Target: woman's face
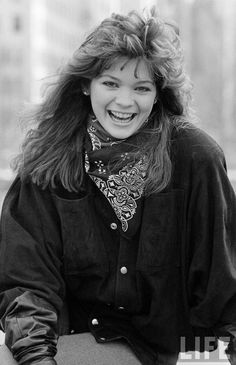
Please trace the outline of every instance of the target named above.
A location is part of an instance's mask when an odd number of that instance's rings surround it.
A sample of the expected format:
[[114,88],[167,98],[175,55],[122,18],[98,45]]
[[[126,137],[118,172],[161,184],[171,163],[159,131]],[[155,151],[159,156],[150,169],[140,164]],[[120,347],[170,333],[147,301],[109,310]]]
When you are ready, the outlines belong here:
[[143,60],[138,61],[134,59],[121,58],[120,60],[91,81],[89,90],[93,111],[99,122],[110,135],[116,138],[122,139],[127,138],[133,134],[144,124],[151,112],[157,92],[155,84],[151,76],[147,66]]

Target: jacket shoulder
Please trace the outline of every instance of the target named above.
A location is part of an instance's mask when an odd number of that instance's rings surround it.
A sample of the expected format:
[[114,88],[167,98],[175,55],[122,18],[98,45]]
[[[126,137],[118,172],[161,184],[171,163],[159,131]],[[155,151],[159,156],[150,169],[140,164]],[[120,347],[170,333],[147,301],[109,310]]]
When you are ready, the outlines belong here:
[[43,207],[48,208],[54,205],[53,202],[53,197],[49,189],[43,189],[39,186],[37,184],[33,183],[31,179],[27,177],[27,178],[23,179],[19,176],[16,176],[7,192],[3,202],[2,210],[2,214],[8,210],[15,212],[20,208],[27,210],[29,215],[31,210],[41,210]]
[[224,153],[222,149],[216,141],[206,132],[199,128],[194,125],[190,125],[183,128],[175,129],[172,134],[171,143],[172,148],[173,146],[173,152],[176,157],[189,161],[197,163],[208,162],[212,162],[217,163],[217,161],[221,162],[225,161]]

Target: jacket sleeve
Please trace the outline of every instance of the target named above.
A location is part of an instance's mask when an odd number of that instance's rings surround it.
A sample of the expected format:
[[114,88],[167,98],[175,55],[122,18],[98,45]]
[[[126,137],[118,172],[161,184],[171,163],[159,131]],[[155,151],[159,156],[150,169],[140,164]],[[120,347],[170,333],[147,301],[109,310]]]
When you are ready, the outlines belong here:
[[190,304],[190,316],[192,325],[198,327],[211,328],[217,337],[222,337],[229,342],[227,352],[229,356],[231,364],[236,365],[236,248],[236,201],[235,194],[227,176],[226,167],[224,156],[220,149],[213,148],[208,154],[200,152],[194,156],[196,159],[193,164],[192,171],[192,187],[189,201],[188,218],[188,239],[189,263],[188,288]]
[[20,365],[30,364],[51,365],[56,364],[54,357],[56,353],[58,312],[62,309],[65,289],[62,273],[62,253],[59,223],[50,190],[42,190],[30,181],[21,182],[19,178],[16,178],[5,198],[2,211],[1,222],[0,265],[0,325],[5,334],[5,342]]

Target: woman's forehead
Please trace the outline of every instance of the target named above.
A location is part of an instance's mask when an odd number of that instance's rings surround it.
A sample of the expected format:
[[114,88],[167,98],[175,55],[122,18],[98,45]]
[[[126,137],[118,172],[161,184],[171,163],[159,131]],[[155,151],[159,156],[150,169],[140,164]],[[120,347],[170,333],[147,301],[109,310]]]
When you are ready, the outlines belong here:
[[107,73],[115,74],[126,73],[131,73],[138,79],[147,79],[154,80],[153,73],[151,72],[151,68],[149,64],[144,59],[140,58],[135,58],[121,57],[112,62],[111,66],[102,71],[101,75]]

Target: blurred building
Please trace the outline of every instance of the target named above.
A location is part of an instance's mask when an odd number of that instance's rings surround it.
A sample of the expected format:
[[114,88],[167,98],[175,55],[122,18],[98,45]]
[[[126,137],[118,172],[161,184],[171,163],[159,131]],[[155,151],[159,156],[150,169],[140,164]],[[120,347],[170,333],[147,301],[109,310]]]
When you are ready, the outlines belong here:
[[191,56],[189,60],[190,69],[195,85],[195,91],[196,103],[201,121],[203,127],[213,135],[223,148],[226,154],[228,165],[232,168],[236,169],[236,63],[236,2],[233,0],[227,0],[227,4],[219,0],[195,0],[191,8],[191,17],[192,21],[191,30],[192,39]]
[[14,141],[17,136],[16,131],[16,121],[15,116],[20,104],[22,95],[28,96],[28,75],[27,70],[25,52],[27,48],[27,38],[25,34],[25,30],[28,25],[26,23],[28,9],[25,1],[14,1],[0,0],[0,123],[1,133],[0,137],[1,147],[0,162],[2,167],[5,162],[11,148],[14,144]]

